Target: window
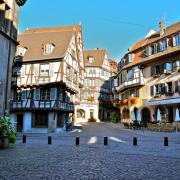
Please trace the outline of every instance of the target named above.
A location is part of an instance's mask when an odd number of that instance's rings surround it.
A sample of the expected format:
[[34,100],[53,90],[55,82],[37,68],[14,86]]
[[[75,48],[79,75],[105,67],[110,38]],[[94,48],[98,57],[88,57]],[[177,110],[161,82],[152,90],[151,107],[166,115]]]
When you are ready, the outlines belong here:
[[165,69],[168,71],[172,71],[173,69],[173,64],[170,62],[165,64]]
[[151,46],[147,46],[145,50],[145,55],[148,56],[152,55],[153,53],[153,47]]
[[40,67],[40,76],[49,76],[49,64],[41,64]]
[[131,69],[130,68],[127,72],[128,80],[132,80],[134,78],[133,75],[133,70]]
[[35,89],[34,92],[34,100],[40,100],[40,89]]
[[50,100],[50,90],[48,89],[41,89],[40,92],[40,99],[43,100]]
[[50,99],[52,100],[56,100],[57,89],[55,88],[51,88],[50,95]]
[[2,1],[0,1],[0,28],[3,29],[4,28],[5,20],[5,3]]
[[167,85],[167,92],[172,92],[173,91],[172,88],[172,82],[168,82]]
[[91,63],[91,65],[94,61],[94,57],[93,56],[89,56],[88,59],[88,63]]
[[128,63],[132,62],[132,61],[134,58],[134,54],[128,54]]
[[154,86],[151,86],[150,89],[150,95],[153,96],[154,96]]
[[100,86],[99,80],[97,79],[95,79],[95,86],[98,87]]
[[69,65],[66,70],[66,73],[67,77],[71,79],[71,69]]
[[164,73],[164,65],[158,65],[160,66],[156,66],[152,67],[152,75],[158,75],[159,73],[159,75]]
[[74,71],[73,78],[73,82],[78,83],[77,80],[78,82],[78,78],[77,73],[78,72]]
[[108,66],[108,60],[106,60],[108,59],[104,60],[104,65],[107,66]]
[[64,98],[63,94],[62,90],[61,92],[60,90],[59,96],[59,100],[63,101],[63,96]]
[[167,40],[165,39],[163,40],[162,41],[162,49],[161,47],[162,51],[165,51],[167,48]]
[[26,98],[26,91],[22,90],[24,91],[17,91],[15,94],[15,100],[18,101],[25,100]]
[[173,70],[175,71],[180,69],[180,60],[177,60],[173,62]]
[[43,49],[43,53],[44,55],[48,55],[51,54],[55,46],[54,44],[45,44]]
[[133,89],[131,90],[130,91],[130,96],[133,97],[139,97],[139,90],[137,89]]
[[174,36],[173,39],[173,46],[179,46],[180,44],[180,34],[178,34]]
[[179,91],[180,90],[178,81],[175,81],[175,92],[178,93]]
[[0,26],[1,30],[5,31],[3,32],[9,33],[10,27],[10,19],[9,21],[10,17],[10,10],[11,10],[7,4],[6,4],[2,1],[0,1]]

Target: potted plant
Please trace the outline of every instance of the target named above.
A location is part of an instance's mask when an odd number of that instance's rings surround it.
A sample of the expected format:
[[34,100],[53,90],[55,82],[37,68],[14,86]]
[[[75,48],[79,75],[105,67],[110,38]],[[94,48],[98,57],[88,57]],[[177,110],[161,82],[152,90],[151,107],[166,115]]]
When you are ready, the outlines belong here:
[[7,148],[9,147],[9,143],[15,143],[16,141],[16,136],[14,128],[10,120],[10,118],[5,116],[6,117],[1,117],[0,120],[0,148]]

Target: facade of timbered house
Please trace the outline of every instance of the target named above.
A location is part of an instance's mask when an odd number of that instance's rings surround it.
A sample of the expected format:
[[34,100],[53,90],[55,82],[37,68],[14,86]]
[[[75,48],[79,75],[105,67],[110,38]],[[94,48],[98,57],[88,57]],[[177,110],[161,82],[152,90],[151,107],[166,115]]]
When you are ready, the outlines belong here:
[[80,103],[80,90],[83,84],[84,72],[83,56],[82,52],[83,48],[82,37],[82,30],[81,25],[76,25],[74,26],[69,26],[52,28],[32,29],[26,30],[23,34],[19,35],[18,39],[21,43],[18,47],[13,69],[12,84],[11,115],[11,119],[16,124],[17,131],[24,132],[56,132],[60,131],[64,128],[65,124],[68,119],[74,120],[76,110],[75,105]]

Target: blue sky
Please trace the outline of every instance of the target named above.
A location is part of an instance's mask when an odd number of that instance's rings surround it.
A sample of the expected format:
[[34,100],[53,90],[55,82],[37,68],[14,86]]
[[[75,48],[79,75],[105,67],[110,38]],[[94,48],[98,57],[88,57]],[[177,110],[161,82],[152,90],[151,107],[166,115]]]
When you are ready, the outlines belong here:
[[104,48],[108,49],[109,53],[109,57],[119,60],[126,51],[130,47],[137,41],[144,37],[148,33],[150,29],[158,30],[158,22],[164,18],[167,26],[180,20],[180,0],[107,0],[27,0],[26,5],[21,8],[20,13],[19,30],[21,34],[26,28],[59,26],[77,24],[82,23],[84,44],[85,49]]

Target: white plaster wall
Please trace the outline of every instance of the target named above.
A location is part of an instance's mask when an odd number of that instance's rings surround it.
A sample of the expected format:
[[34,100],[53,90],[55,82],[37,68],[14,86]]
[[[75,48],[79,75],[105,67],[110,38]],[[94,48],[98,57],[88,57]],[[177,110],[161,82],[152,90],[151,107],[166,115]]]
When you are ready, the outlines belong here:
[[97,122],[101,122],[100,121],[98,117],[99,108],[98,105],[86,104],[82,104],[80,105],[79,105],[77,109],[83,109],[85,112],[85,119],[79,118],[76,119],[76,123],[87,122],[88,122],[88,120],[90,117],[90,110],[93,109],[94,111],[94,120],[95,118]]

